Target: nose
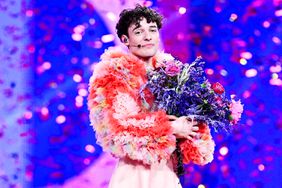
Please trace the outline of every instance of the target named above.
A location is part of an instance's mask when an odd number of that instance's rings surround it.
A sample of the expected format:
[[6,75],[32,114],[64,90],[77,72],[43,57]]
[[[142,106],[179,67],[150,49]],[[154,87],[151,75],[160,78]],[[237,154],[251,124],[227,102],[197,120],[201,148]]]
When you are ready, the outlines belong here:
[[146,30],[145,34],[144,38],[145,36],[145,40],[150,41],[152,38],[151,33],[147,31]]

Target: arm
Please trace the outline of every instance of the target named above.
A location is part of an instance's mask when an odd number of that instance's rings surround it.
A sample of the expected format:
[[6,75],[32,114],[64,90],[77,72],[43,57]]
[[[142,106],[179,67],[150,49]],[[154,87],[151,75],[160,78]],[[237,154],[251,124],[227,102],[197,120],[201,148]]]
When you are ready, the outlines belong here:
[[151,112],[145,111],[142,107],[140,102],[138,99],[138,92],[134,91],[126,79],[126,76],[112,66],[106,66],[103,62],[95,68],[104,74],[100,77],[95,71],[90,81],[88,104],[90,112],[90,117],[91,123],[96,133],[97,142],[102,146],[104,150],[110,152],[115,156],[120,158],[124,157],[128,157],[134,160],[139,160],[146,164],[150,164],[169,159],[171,154],[175,148],[175,138],[172,132],[169,121],[166,115],[163,111]]

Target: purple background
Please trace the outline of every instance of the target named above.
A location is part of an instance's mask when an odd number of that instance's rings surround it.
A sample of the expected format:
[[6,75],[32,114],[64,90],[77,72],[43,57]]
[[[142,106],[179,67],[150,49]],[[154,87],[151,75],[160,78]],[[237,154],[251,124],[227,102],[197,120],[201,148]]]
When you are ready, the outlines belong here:
[[[88,82],[93,70],[93,64],[98,63],[100,54],[110,46],[119,45],[118,39],[113,32],[118,13],[124,8],[136,2],[140,2],[158,9],[165,17],[164,26],[161,32],[164,50],[185,62],[190,62],[200,55],[205,59],[208,78],[213,82],[217,81],[223,84],[228,94],[235,94],[245,105],[241,125],[236,126],[232,134],[213,133],[216,146],[213,162],[205,166],[187,165],[187,173],[182,180],[184,187],[198,188],[209,187],[229,188],[233,187],[276,188],[282,187],[282,181],[280,177],[282,162],[281,134],[282,128],[281,98],[282,26],[282,0],[241,0],[143,1],[94,1],[54,0],[44,1],[38,0],[17,2],[17,10],[9,8],[16,2],[4,0],[0,4],[1,34],[0,38],[1,60],[1,75],[0,80],[1,98],[5,105],[1,110],[0,123],[0,147],[4,149],[0,153],[0,167],[0,187],[106,187],[116,161],[108,155],[103,153],[101,147],[96,145],[94,133],[89,125],[88,112],[86,104]],[[21,39],[11,28],[17,28],[22,32]],[[6,16],[13,20],[18,22],[7,21]]]

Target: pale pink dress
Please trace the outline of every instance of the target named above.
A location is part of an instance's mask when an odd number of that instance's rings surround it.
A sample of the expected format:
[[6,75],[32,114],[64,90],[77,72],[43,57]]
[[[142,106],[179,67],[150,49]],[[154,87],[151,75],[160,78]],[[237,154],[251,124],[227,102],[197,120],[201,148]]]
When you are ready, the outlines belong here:
[[179,180],[177,176],[173,170],[172,162],[170,161],[166,162],[162,162],[159,164],[149,166],[145,166],[140,162],[134,161],[130,159],[119,159],[119,160],[110,181],[109,188],[182,188]]

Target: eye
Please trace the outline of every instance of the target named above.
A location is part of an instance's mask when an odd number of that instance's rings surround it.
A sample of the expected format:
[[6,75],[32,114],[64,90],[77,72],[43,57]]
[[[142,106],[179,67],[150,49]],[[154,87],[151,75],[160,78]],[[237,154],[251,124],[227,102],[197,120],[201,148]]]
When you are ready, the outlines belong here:
[[142,34],[141,33],[141,31],[139,30],[137,30],[133,33],[136,35]]
[[157,32],[157,29],[152,29],[149,31],[153,32]]

